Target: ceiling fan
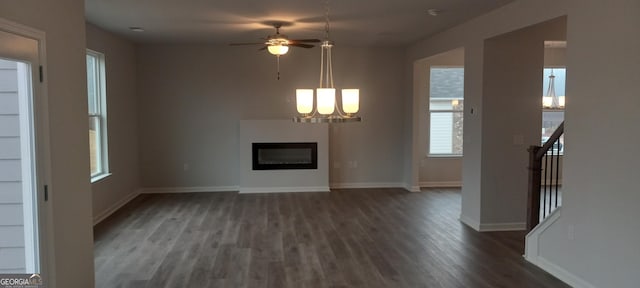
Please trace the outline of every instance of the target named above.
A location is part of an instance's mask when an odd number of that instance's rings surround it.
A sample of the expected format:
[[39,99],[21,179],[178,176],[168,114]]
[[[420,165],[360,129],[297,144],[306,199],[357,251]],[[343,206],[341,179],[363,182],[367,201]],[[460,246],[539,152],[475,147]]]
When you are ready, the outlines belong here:
[[278,56],[286,54],[291,46],[296,47],[307,48],[311,48],[315,46],[307,43],[318,43],[322,41],[318,39],[289,39],[285,34],[280,34],[279,30],[283,25],[283,23],[277,22],[271,25],[276,29],[276,33],[272,35],[267,36],[264,42],[246,43],[234,43],[230,44],[231,46],[254,45],[263,45],[263,47],[258,50],[263,50],[267,49],[271,54]]

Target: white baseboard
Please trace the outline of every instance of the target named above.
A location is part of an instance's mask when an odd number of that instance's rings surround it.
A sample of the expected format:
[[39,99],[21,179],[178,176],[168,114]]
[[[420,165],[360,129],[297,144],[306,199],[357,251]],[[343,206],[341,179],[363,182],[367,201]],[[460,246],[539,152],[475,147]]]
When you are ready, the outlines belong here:
[[234,192],[239,191],[239,186],[211,186],[209,187],[149,187],[140,189],[140,193],[144,194],[169,193],[189,193],[212,192]]
[[351,183],[330,183],[330,187],[333,189],[356,189],[377,188],[405,188],[405,185],[403,183],[389,182],[355,182]]
[[574,288],[597,288],[597,287],[587,282],[581,278],[569,272],[555,264],[543,258],[543,257],[538,256],[530,258],[526,257],[526,260],[537,266],[557,278]]
[[421,182],[419,183],[420,187],[429,188],[451,188],[462,187],[462,182],[460,181],[424,181],[426,182]]
[[513,223],[481,223],[469,217],[464,215],[460,215],[459,220],[464,224],[472,228],[477,231],[482,232],[508,231],[519,231],[526,230],[526,223],[519,223],[521,222]]
[[482,232],[509,231],[521,231],[526,230],[526,223],[524,222],[515,222],[511,223],[481,223],[479,227],[479,231]]
[[467,216],[461,214],[459,218],[460,221],[464,224],[477,231],[480,231],[480,223],[477,221]]
[[420,186],[404,186],[404,189],[409,192],[421,192],[421,190]]
[[140,194],[140,190],[136,190],[126,196],[120,200],[109,207],[109,208],[95,216],[94,216],[93,220],[93,224],[94,226],[101,222],[118,210],[135,198]]
[[240,194],[258,193],[281,193],[304,192],[330,192],[329,187],[325,187],[319,186],[321,187],[242,187],[238,190]]

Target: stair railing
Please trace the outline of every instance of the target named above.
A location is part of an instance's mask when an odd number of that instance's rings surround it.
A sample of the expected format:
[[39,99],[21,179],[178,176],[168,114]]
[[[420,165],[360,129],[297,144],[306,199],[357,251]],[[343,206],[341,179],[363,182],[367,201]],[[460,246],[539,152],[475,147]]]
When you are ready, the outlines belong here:
[[528,202],[527,209],[527,229],[530,231],[539,223],[561,205],[560,176],[560,163],[561,159],[560,154],[563,149],[560,139],[564,132],[564,123],[563,121],[546,142],[541,146],[532,145],[528,148],[529,156]]

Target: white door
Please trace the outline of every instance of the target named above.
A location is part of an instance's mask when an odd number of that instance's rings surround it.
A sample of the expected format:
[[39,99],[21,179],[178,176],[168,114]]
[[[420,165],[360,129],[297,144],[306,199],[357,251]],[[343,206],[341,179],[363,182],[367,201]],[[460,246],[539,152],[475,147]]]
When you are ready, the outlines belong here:
[[41,64],[39,45],[42,40],[20,35],[20,27],[0,19],[0,73],[0,274],[44,273],[44,266],[45,229],[43,217],[47,208],[48,193],[45,178],[47,172],[46,133],[43,129],[42,121],[46,112],[42,101]]

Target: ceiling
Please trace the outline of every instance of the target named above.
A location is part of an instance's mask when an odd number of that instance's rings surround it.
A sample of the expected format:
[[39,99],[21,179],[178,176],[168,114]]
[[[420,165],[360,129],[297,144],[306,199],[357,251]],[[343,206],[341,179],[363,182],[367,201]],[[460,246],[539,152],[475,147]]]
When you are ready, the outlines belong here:
[[[287,22],[280,32],[292,38],[324,38],[324,18],[325,0],[134,0],[86,0],[85,9],[87,21],[138,43],[207,43],[226,44],[234,42],[253,42],[275,32],[269,24],[274,21]],[[330,0],[331,37],[338,45],[361,46],[405,46],[451,27],[513,1],[514,0]],[[438,16],[433,16],[428,13],[429,8],[439,10]],[[128,27],[142,27],[144,32],[133,32]]]

